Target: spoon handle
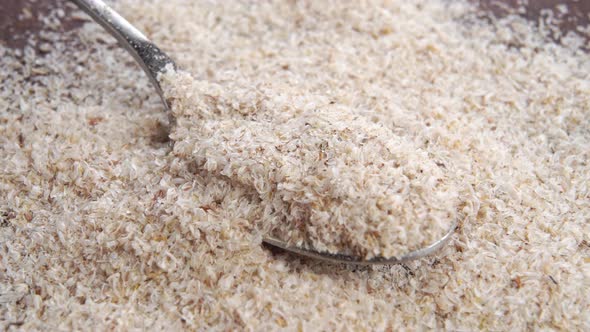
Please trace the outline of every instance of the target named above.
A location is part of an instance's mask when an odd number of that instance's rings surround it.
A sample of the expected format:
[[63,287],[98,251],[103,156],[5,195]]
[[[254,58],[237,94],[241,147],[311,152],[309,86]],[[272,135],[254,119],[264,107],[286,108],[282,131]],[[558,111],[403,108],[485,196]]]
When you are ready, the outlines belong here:
[[158,73],[162,72],[168,64],[175,65],[172,59],[162,51],[137,29],[120,15],[100,0],[70,0],[74,3],[82,10],[89,15],[119,41],[122,46],[129,52],[140,65],[149,77],[167,108],[169,107],[157,78]]

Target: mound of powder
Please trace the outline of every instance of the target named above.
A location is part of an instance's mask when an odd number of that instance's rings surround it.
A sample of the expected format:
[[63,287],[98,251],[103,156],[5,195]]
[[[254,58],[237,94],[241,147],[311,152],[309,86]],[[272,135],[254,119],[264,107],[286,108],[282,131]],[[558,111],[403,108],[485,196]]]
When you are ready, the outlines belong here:
[[[514,14],[501,19],[488,16],[468,1],[427,0],[405,1],[239,1],[179,0],[157,1],[117,0],[109,3],[193,76],[181,90],[183,74],[170,78],[170,93],[176,95],[178,124],[173,133],[174,151],[167,140],[168,114],[142,70],[103,28],[75,9],[40,16],[46,28],[22,50],[9,49],[0,39],[0,291],[0,330],[217,331],[394,331],[402,330],[507,331],[547,330],[590,331],[590,129],[590,61],[587,40],[577,34],[561,35],[561,44],[547,38],[554,26],[536,24]],[[263,233],[281,225],[301,233],[286,236],[316,237],[287,218],[296,208],[335,217],[328,225],[356,210],[379,217],[386,213],[361,208],[377,198],[398,197],[390,185],[408,189],[406,201],[429,212],[430,219],[413,219],[434,233],[446,228],[433,220],[454,204],[434,206],[436,192],[459,201],[455,214],[459,224],[449,243],[434,255],[401,264],[361,267],[326,263],[262,245]],[[300,204],[309,192],[315,202],[325,202],[343,211],[341,215],[331,213],[328,207]],[[368,165],[378,160],[391,161],[400,155],[400,167]],[[82,25],[69,33],[60,32],[69,19]],[[54,3],[49,0],[29,3],[35,8]],[[336,197],[345,197],[349,205],[337,205]],[[340,245],[317,236],[316,242]],[[37,19],[34,13],[23,11],[22,16]],[[330,236],[352,233],[341,229]],[[413,225],[404,229],[409,240]],[[456,177],[458,198],[453,198]],[[312,218],[301,224],[311,228]],[[365,200],[353,199],[355,191]]]
[[442,163],[438,163],[409,139],[361,115],[356,114],[347,107],[331,102],[320,105],[316,102],[303,103],[296,97],[280,91],[272,91],[272,87],[249,87],[238,83],[216,84],[193,79],[190,74],[172,70],[162,76],[163,87],[178,123],[172,137],[176,142],[174,150],[178,156],[193,158],[198,166],[216,176],[225,177],[256,190],[265,209],[258,226],[277,238],[295,245],[332,253],[342,253],[370,259],[376,256],[397,257],[435,242],[451,229],[454,222],[458,201],[458,184]]

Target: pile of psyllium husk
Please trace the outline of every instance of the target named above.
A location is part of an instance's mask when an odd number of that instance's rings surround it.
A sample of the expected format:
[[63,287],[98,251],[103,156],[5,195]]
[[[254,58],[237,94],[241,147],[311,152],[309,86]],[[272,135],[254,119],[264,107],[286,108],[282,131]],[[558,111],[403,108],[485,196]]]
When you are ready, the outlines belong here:
[[[515,16],[481,21],[477,9],[467,3],[442,1],[342,3],[304,2],[251,3],[120,0],[114,7],[172,56],[185,71],[162,76],[178,123],[169,127],[165,110],[145,75],[107,33],[92,21],[65,36],[50,31],[56,20],[47,18],[48,30],[22,51],[0,46],[0,318],[2,328],[47,329],[355,330],[442,329],[461,330],[590,329],[590,192],[590,57],[582,50],[583,38],[573,34],[563,35],[559,45],[546,38],[552,27],[539,27]],[[394,255],[425,245],[445,233],[458,220],[458,228],[450,243],[434,256],[399,265],[366,267],[331,265],[274,250],[261,243],[267,231],[293,244],[372,257]]]
[[396,133],[385,126],[332,101],[319,102],[304,96],[292,96],[289,88],[280,90],[259,86],[227,84],[222,85],[196,80],[189,74],[169,68],[161,78],[162,86],[175,118],[171,138],[175,141],[174,154],[184,159],[194,159],[197,169],[203,169],[212,176],[226,178],[257,193],[263,213],[257,219],[258,229],[288,244],[323,252],[351,255],[364,259],[397,257],[430,245],[443,237],[452,227],[456,217],[458,184],[453,181],[452,172],[443,163],[430,160],[428,152],[412,143],[412,139]]

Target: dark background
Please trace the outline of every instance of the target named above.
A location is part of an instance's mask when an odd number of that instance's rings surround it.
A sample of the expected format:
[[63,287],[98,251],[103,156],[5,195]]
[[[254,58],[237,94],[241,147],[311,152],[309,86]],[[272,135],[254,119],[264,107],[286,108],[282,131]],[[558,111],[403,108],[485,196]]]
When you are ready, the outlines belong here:
[[[38,35],[44,25],[37,19],[57,7],[64,9],[65,16],[61,20],[62,24],[57,29],[62,31],[74,29],[83,22],[70,17],[66,14],[73,9],[73,5],[64,0],[0,0],[0,43],[13,48],[22,48],[26,43],[28,37],[32,35]],[[544,19],[542,9],[552,9],[555,13],[558,5],[566,5],[568,10],[558,25],[563,33],[574,29],[578,26],[587,26],[590,22],[590,1],[586,0],[530,0],[524,5],[525,11],[521,15],[533,21]],[[516,8],[523,0],[469,0],[478,4],[481,9],[483,15],[492,16],[503,16],[510,12],[511,8]],[[23,17],[23,12],[30,12],[30,17]]]

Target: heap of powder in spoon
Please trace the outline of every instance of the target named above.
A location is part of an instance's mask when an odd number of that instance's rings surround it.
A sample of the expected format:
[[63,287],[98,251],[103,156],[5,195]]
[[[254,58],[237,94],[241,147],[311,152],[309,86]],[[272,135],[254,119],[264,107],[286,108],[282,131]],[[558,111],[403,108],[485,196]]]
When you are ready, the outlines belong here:
[[227,82],[219,84],[196,80],[188,73],[171,70],[160,79],[178,122],[172,137],[176,142],[174,150],[177,155],[194,159],[198,166],[214,176],[224,177],[256,190],[264,208],[258,225],[263,231],[292,244],[327,252],[359,256],[368,259],[378,256],[396,257],[432,244],[448,232],[454,222],[459,199],[459,185],[445,164],[415,145],[408,137],[396,133],[345,106],[330,101],[282,93],[272,86],[251,87],[245,83]]

